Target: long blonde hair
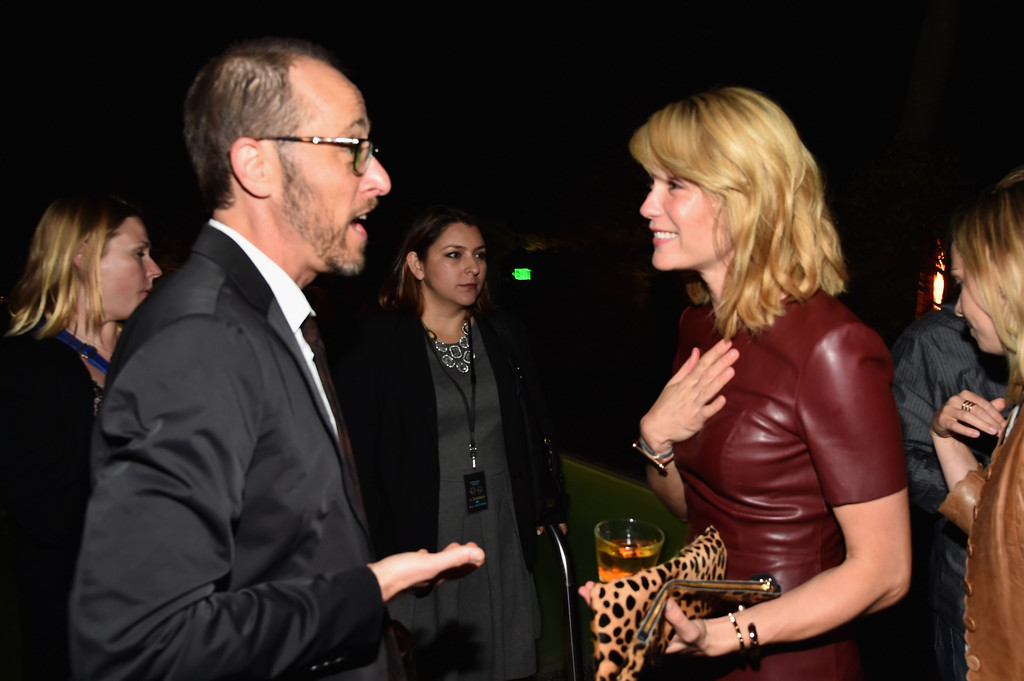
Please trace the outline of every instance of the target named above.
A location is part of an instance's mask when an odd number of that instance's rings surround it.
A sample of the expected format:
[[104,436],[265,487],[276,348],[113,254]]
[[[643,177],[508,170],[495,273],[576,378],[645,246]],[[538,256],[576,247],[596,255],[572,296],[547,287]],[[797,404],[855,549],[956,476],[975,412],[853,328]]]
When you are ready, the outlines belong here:
[[991,191],[986,192],[954,217],[952,243],[962,257],[965,275],[972,277],[977,285],[986,311],[991,318],[1000,341],[1006,352],[1010,370],[1007,398],[1014,403],[1020,402],[1024,388],[1024,356],[1021,351],[1022,333],[1024,329],[1024,165],[1014,170]]
[[[847,274],[837,233],[824,199],[823,179],[814,158],[802,143],[793,124],[780,107],[759,92],[731,86],[692,96],[656,112],[633,136],[629,145],[633,157],[650,172],[659,170],[696,184],[722,206],[716,218],[716,241],[730,250],[721,257],[729,257],[726,281],[715,311],[716,330],[729,339],[741,330],[755,334],[768,328],[784,313],[783,296],[803,303],[820,290],[835,295],[844,291]],[[709,302],[709,291],[702,281],[688,286],[690,297],[697,303]]]
[[[99,276],[99,264],[107,242],[121,224],[129,217],[139,217],[139,211],[126,203],[112,198],[68,197],[57,199],[47,208],[36,228],[30,247],[24,273],[12,289],[9,304],[12,319],[6,335],[11,336],[33,332],[38,339],[52,337],[71,325],[78,311],[79,296],[83,295],[88,324],[95,329],[102,324],[102,303]],[[74,260],[80,254],[79,265]]]

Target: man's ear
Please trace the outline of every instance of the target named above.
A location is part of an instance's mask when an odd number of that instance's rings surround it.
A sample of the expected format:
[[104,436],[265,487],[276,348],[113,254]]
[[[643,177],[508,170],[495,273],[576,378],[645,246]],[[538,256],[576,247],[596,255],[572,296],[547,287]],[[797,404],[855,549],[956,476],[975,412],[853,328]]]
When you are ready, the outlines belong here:
[[425,276],[423,265],[415,251],[410,251],[406,256],[406,263],[415,278],[421,282]]
[[232,144],[229,155],[233,176],[244,191],[257,198],[267,198],[272,194],[277,181],[280,165],[275,151],[271,151],[271,146],[252,138],[240,137]]

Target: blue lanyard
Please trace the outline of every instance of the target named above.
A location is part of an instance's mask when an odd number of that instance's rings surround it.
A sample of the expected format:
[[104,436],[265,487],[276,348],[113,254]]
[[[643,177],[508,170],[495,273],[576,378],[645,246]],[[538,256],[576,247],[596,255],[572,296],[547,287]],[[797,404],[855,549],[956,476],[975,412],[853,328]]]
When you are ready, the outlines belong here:
[[85,343],[66,330],[63,330],[57,334],[56,339],[64,343],[79,353],[81,358],[105,374],[107,373],[109,366],[109,362],[104,358],[98,354],[98,350],[94,347]]

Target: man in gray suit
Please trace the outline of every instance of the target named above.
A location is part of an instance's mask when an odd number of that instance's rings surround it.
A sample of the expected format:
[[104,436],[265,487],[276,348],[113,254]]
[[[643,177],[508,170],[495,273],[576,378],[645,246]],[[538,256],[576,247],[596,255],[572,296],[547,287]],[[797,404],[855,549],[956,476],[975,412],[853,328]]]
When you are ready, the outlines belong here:
[[483,551],[474,545],[452,545],[441,551],[398,554],[373,563],[351,454],[329,375],[321,370],[323,348],[301,289],[323,271],[358,272],[367,235],[362,220],[390,189],[390,178],[374,157],[362,95],[319,47],[299,41],[267,39],[233,47],[201,69],[188,94],[185,111],[185,139],[213,219],[203,229],[186,264],[138,310],[117,345],[93,439],[93,489],[70,607],[72,669],[75,679],[147,679],[402,678],[384,604],[401,591],[483,563]]

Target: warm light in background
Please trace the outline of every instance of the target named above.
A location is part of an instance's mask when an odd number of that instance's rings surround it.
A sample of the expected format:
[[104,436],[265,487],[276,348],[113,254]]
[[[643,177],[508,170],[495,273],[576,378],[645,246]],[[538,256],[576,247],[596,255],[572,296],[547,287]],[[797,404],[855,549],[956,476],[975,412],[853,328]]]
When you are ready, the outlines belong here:
[[918,286],[916,310],[916,316],[920,317],[933,310],[940,309],[945,295],[946,254],[941,239],[936,239],[921,260],[921,269],[918,279]]
[[934,275],[932,288],[933,294],[933,304],[935,310],[940,309],[943,299],[945,284],[944,278],[945,264],[944,260],[945,254],[940,245],[935,264],[936,271]]

